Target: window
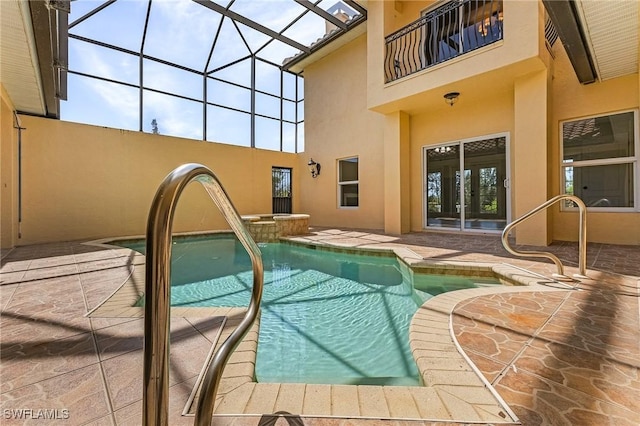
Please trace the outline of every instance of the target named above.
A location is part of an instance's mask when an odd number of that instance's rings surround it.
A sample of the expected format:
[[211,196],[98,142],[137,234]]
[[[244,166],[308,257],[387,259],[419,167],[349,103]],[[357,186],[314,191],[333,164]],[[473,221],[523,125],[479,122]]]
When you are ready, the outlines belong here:
[[423,211],[425,228],[449,228],[463,230],[478,230],[495,231],[502,230],[507,222],[508,193],[505,183],[508,175],[507,162],[507,134],[498,134],[452,142],[434,147],[423,147],[426,197]]
[[359,207],[358,170],[358,158],[356,157],[338,160],[338,183],[339,205],[341,207]]
[[[638,208],[637,198],[638,152],[638,111],[628,111],[610,115],[593,117],[561,123],[562,155],[562,193],[576,195],[590,208],[617,211],[632,211]],[[574,207],[573,203],[569,202],[564,207]]]

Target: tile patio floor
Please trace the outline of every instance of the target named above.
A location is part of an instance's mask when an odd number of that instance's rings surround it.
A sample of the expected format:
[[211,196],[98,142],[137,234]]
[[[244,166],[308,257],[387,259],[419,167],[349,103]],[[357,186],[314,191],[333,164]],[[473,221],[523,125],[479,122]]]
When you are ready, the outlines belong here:
[[[640,247],[588,244],[588,278],[572,288],[556,287],[554,291],[532,291],[538,288],[512,287],[499,292],[482,294],[469,290],[456,291],[456,297],[434,297],[423,306],[428,315],[447,315],[452,334],[475,371],[491,384],[524,425],[640,425]],[[144,267],[144,258],[124,249],[108,249],[72,242],[20,247],[2,255],[0,291],[0,390],[1,424],[137,425],[141,423],[142,370],[142,318],[97,318],[84,315],[107,299],[137,269]],[[342,247],[407,248],[426,260],[447,264],[509,264],[541,275],[539,285],[548,287],[554,268],[551,263],[512,258],[502,247],[499,236],[446,234],[430,232],[395,236],[367,231],[316,228],[313,233],[297,240]],[[180,416],[209,350],[221,330],[222,318],[197,314],[171,317],[170,425],[192,424],[193,418]],[[442,417],[431,421],[381,420],[335,417],[305,417],[293,420],[309,426],[463,424],[467,418],[461,411],[445,410]],[[563,260],[569,273],[576,273],[577,245],[560,242],[548,247]],[[249,416],[214,416],[214,424],[239,425],[275,424],[276,418]],[[21,409],[23,419],[16,419]]]

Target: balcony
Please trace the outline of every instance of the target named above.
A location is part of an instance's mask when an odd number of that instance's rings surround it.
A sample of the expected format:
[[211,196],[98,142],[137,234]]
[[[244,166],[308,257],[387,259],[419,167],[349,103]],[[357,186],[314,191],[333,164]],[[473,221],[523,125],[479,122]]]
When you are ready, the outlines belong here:
[[503,0],[455,0],[427,12],[419,19],[389,35],[385,39],[385,54],[384,65],[385,83],[391,82],[455,58],[503,39]]

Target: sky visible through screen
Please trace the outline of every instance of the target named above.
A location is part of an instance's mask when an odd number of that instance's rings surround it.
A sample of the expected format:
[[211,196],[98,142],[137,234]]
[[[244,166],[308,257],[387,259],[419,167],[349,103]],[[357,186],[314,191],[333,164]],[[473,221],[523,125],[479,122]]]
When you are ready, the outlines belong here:
[[[100,0],[76,0],[71,2],[69,49],[68,100],[61,102],[61,119],[65,120],[136,131],[153,132],[153,119],[160,134],[246,146],[251,146],[251,87],[252,61],[255,68],[255,147],[297,153],[304,150],[304,80],[293,74],[279,71],[284,59],[297,55],[300,50],[191,0],[120,0],[111,3]],[[308,46],[325,35],[327,28],[324,19],[292,0],[213,0],[219,5],[303,46]],[[338,7],[356,13],[338,0],[314,0],[312,4],[332,14]],[[96,14],[86,17],[88,13],[104,5]],[[205,126],[203,100],[207,101]],[[209,73],[205,86],[203,72]],[[140,80],[143,86],[141,107]]]

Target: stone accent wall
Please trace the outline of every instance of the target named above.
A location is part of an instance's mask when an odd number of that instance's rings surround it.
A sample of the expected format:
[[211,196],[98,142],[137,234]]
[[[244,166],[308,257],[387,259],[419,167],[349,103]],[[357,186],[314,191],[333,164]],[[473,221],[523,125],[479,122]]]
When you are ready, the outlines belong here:
[[246,215],[241,217],[246,228],[257,243],[266,242],[277,242],[281,236],[288,236],[308,234],[309,215],[305,214],[293,214],[289,215]]

